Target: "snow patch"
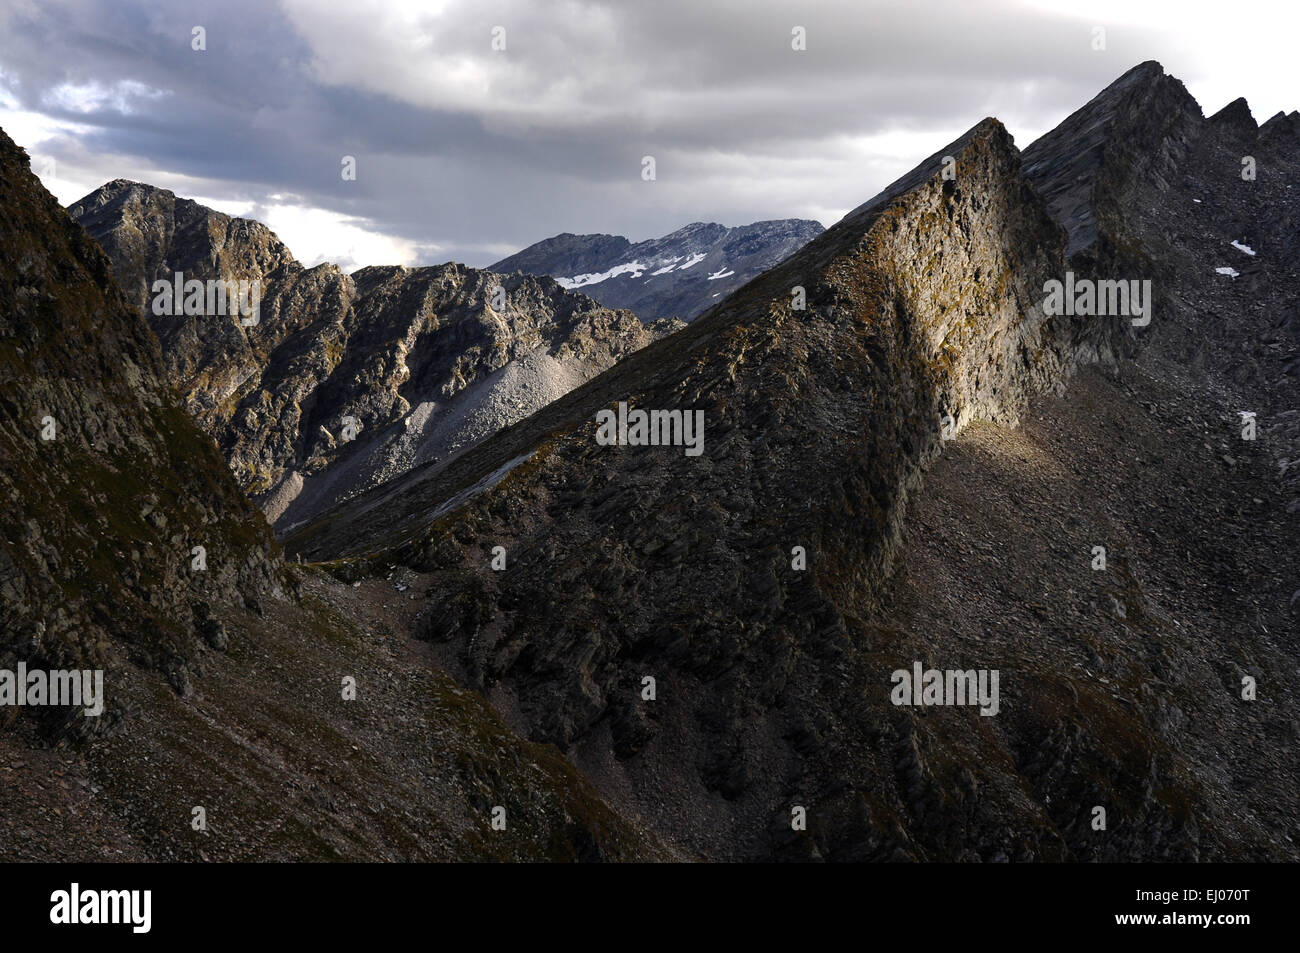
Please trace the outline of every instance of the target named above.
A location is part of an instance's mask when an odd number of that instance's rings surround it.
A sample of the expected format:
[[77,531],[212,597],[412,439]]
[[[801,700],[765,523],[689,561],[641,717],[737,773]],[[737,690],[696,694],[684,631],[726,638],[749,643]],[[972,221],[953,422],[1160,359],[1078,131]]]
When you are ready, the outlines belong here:
[[566,289],[571,290],[599,283],[622,274],[629,274],[634,278],[639,278],[647,266],[639,262],[632,262],[618,265],[602,273],[593,273],[576,275],[572,278],[556,277],[557,282]]
[[699,263],[707,257],[707,253],[696,253],[689,258],[685,263],[679,266],[677,270],[685,270]]
[[447,512],[467,502],[474,497],[494,487],[501,482],[510,471],[533,456],[537,452],[534,450],[519,456],[509,461],[470,487],[461,491],[437,507],[429,518],[430,522],[434,521]]
[[725,270],[725,265],[723,270],[722,268],[717,272],[709,275],[708,280],[712,281],[731,276],[735,274],[734,270]]
[[1202,204],[1202,200],[1198,199],[1193,199],[1192,201],[1197,204]]
[[1226,275],[1233,278],[1237,277],[1241,274],[1231,267],[1219,267],[1215,269],[1217,274]]
[[655,276],[667,273],[673,270],[677,262],[682,261],[682,256],[677,256],[663,260],[665,267],[662,267],[657,270],[652,272],[650,276]]
[[1255,256],[1256,252],[1249,246],[1243,244],[1234,239],[1230,244],[1235,248],[1244,253],[1251,256]]

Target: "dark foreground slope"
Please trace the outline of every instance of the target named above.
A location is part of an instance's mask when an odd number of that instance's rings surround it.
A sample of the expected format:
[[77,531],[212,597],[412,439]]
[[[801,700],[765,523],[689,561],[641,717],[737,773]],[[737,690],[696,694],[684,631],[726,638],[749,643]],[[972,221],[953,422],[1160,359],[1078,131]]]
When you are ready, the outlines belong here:
[[[169,381],[180,391],[197,422],[217,440],[239,485],[253,496],[279,531],[418,464],[444,462],[507,424],[515,422],[678,325],[668,321],[647,327],[628,311],[611,311],[547,278],[505,277],[452,263],[428,268],[368,267],[348,276],[329,263],[306,270],[272,232],[259,222],[229,216],[145,184],[115,179],[71,206],[69,212],[107,251],[118,281],[161,340]],[[201,281],[241,279],[260,282],[263,300],[255,325],[236,314],[154,314],[152,287],[158,279],[171,282],[176,274]]]
[[[322,518],[286,543],[348,578],[405,563],[428,603],[414,630],[452,671],[482,690],[529,736],[557,742],[614,802],[644,813],[665,835],[708,856],[849,859],[1295,859],[1299,771],[1292,687],[1297,623],[1286,598],[1297,582],[1294,515],[1284,494],[1288,402],[1293,403],[1295,267],[1278,252],[1294,241],[1294,151],[1264,150],[1284,129],[1259,134],[1262,192],[1232,191],[1241,163],[1180,84],[1145,63],[1067,122],[1085,162],[1059,137],[1019,155],[997,123],[988,121],[699,320],[438,472],[418,470]],[[1069,269],[1084,277],[1153,281],[1157,305],[1151,326],[1135,329],[1127,317],[1047,318],[1042,285]],[[705,450],[598,446],[594,414],[622,400],[640,408],[705,410]],[[913,666],[1000,671],[1000,712],[891,705],[891,672]],[[1224,254],[1245,258],[1220,231],[1232,220],[1259,223],[1254,238],[1276,256],[1252,289],[1214,272]],[[1265,441],[1240,440],[1239,402],[1258,403]],[[965,429],[952,443],[940,441],[943,414]],[[793,807],[808,808],[808,832],[791,830]],[[790,309],[795,285],[807,290],[808,311]],[[956,179],[941,179],[943,154],[957,157]],[[1108,547],[1108,568],[1093,570],[1096,545]],[[1246,675],[1259,683],[1255,701],[1241,697]],[[807,550],[807,570],[791,565],[794,546]],[[496,546],[508,554],[504,571],[490,569]]]
[[[311,571],[285,570],[264,518],[234,483],[213,442],[195,426],[165,382],[158,341],[113,281],[105,254],[38,184],[22,151],[0,132],[0,653],[0,669],[102,668],[106,708],[100,717],[85,717],[81,708],[0,706],[0,859],[628,859],[666,856],[653,837],[617,816],[553,749],[520,741],[485,703],[412,657],[405,641],[390,643],[399,597],[391,590],[346,588]],[[193,546],[205,547],[206,570],[194,568]],[[45,417],[53,418],[53,440],[41,439]],[[495,808],[504,810],[505,829],[491,826]],[[343,697],[351,679],[356,700]]]

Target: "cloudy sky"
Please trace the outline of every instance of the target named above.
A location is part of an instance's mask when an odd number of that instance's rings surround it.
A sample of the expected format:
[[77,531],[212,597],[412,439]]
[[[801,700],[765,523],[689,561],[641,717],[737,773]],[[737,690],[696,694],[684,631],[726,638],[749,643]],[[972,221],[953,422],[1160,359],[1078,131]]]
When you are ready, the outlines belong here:
[[[0,0],[0,126],[29,152],[47,187],[66,205],[114,177],[147,181],[228,212],[266,221],[305,264],[425,264],[456,260],[480,267],[556,232],[607,232],[641,241],[698,220],[735,225],[766,218],[809,217],[828,225],[987,115],[1001,118],[1023,148],[1133,65],[1154,58],[1187,84],[1208,115],[1243,94],[1258,121],[1300,107],[1293,48],[1300,18],[1295,0],[1230,4],[1193,0],[821,0],[626,0],[617,3],[582,0],[228,0]],[[344,155],[356,159],[356,180],[341,176]],[[655,157],[655,181],[642,179],[644,156]],[[806,50],[792,49],[795,27],[803,27]],[[202,26],[206,49],[195,50],[194,28]]]

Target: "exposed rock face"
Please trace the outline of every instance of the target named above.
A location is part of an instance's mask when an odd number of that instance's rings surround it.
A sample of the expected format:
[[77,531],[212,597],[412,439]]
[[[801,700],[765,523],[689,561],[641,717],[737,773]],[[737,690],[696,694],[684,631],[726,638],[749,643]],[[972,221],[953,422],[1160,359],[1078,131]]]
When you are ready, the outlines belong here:
[[[853,447],[871,461],[862,482],[883,495],[871,507],[886,537],[896,496],[917,464],[937,450],[943,418],[950,414],[957,429],[976,417],[1014,421],[1027,395],[1054,386],[1070,369],[1085,325],[1123,326],[1127,322],[1045,316],[1040,287],[1064,268],[1064,234],[1019,172],[1019,155],[997,120],[988,119],[792,257],[673,337],[547,410],[487,456],[477,453],[440,476],[420,470],[333,514],[328,531],[305,530],[297,539],[310,555],[333,555],[377,545],[436,500],[428,496],[469,485],[468,474],[494,470],[537,446],[525,446],[533,434],[571,426],[585,433],[571,440],[585,445],[595,408],[633,395],[638,405],[667,408],[692,406],[669,397],[718,390],[710,371],[725,381],[727,394],[739,386],[742,363],[775,388],[751,383],[745,394],[765,407],[751,412],[770,432],[784,435],[791,426],[817,431],[808,447],[844,443],[834,432],[851,421],[862,441],[883,441],[875,451]],[[956,182],[936,179],[943,155],[956,154],[968,164]],[[733,432],[736,396],[719,396],[732,410],[711,418],[711,434]],[[796,423],[796,406],[826,407],[831,419]],[[791,396],[790,389],[823,388],[821,403]],[[792,288],[804,287],[808,308],[794,310]],[[667,389],[654,404],[645,396],[653,385]],[[647,463],[672,455],[657,452],[644,455]],[[839,348],[829,345],[833,335],[846,336]],[[806,338],[816,338],[822,346],[810,352]],[[824,360],[827,367],[805,368],[813,360]],[[849,353],[862,357],[854,371]],[[715,443],[705,457],[722,453]]]
[[[951,647],[1001,659],[1033,687],[1017,710],[1041,709],[1041,734],[1014,747],[1018,768],[1077,857],[1089,859],[1296,859],[1300,724],[1293,669],[1300,614],[1300,421],[1300,243],[1300,136],[1258,130],[1243,99],[1200,122],[1200,107],[1156,64],[1145,64],[1120,81],[1126,106],[1110,90],[1068,121],[1082,129],[1109,129],[1122,141],[1101,143],[1103,184],[1082,182],[1103,242],[1112,241],[1111,278],[1153,277],[1158,303],[1138,353],[1111,374],[1088,372],[1061,397],[1040,401],[1019,432],[983,426],[951,446],[927,478],[927,490],[907,525],[906,581],[893,596],[889,622],[903,631],[942,631]],[[1025,164],[1049,194],[1062,185],[1032,160],[1067,151],[1058,129],[1025,150]],[[1088,811],[1105,804],[1114,831],[1118,808],[1123,835],[1097,838]],[[1080,557],[1105,544],[1107,569],[1097,572]],[[1270,687],[1247,702],[1247,678]],[[1255,439],[1246,439],[1245,413],[1254,414]]]
[[[234,219],[152,187],[117,180],[70,207],[70,211],[110,253],[115,272],[159,335],[172,379],[201,425],[217,439],[240,485],[256,499],[276,526],[283,529],[417,464],[443,462],[571,389],[677,325],[666,321],[646,328],[630,313],[610,311],[546,278],[503,277],[453,264],[425,268],[371,267],[349,276],[328,264],[304,270],[269,230],[256,222]],[[154,280],[170,281],[177,271],[189,279],[259,280],[262,290],[259,321],[247,327],[241,315],[155,315],[150,305]]]
[[[1242,166],[1177,82],[1145,63],[1020,156],[999,124],[988,119],[793,256],[693,322],[438,471],[418,469],[291,535],[286,545],[315,559],[349,557],[334,570],[345,576],[400,562],[419,572],[429,600],[417,631],[455,672],[499,702],[528,736],[557,743],[611,796],[703,856],[851,859],[1295,859],[1296,755],[1295,690],[1272,681],[1267,702],[1243,704],[1241,675],[1288,671],[1286,587],[1297,583],[1296,519],[1285,511],[1270,447],[1237,441],[1233,405],[1258,382],[1280,406],[1295,396],[1277,311],[1298,298],[1295,265],[1279,256],[1245,330],[1215,316],[1247,302],[1214,278],[1211,256],[1236,254],[1219,215],[1257,215],[1253,240],[1270,249],[1292,241],[1294,158],[1263,164],[1266,192],[1236,191]],[[1087,277],[1154,281],[1158,300],[1147,342],[1124,316],[1070,318],[1043,314],[1044,283],[1072,269]],[[1001,713],[891,705],[891,673],[917,663],[941,669],[1002,671]],[[598,444],[595,414],[623,400],[638,409],[703,409],[705,450]],[[941,478],[927,491],[921,475],[940,449],[944,414],[965,431],[941,458]],[[1200,368],[1179,361],[1204,336],[1218,336]],[[1014,442],[1026,406],[1053,418]],[[1114,561],[1105,573],[1090,568],[1091,546],[1106,542]],[[1108,809],[1113,837],[1096,836],[1094,806]],[[790,830],[794,806],[808,808],[808,835]],[[1210,469],[1230,436],[1233,464]],[[956,179],[942,179],[941,156],[956,157]],[[807,290],[807,311],[792,309],[794,287]],[[496,546],[508,554],[504,570],[491,567]],[[1270,434],[1283,432],[1282,411],[1272,411]],[[1123,359],[1141,342],[1140,365]]]
[[1244,98],[1238,98],[1210,117],[1207,121],[1213,131],[1225,140],[1243,142],[1241,143],[1253,142],[1257,133],[1257,126],[1247,102]]
[[[1000,660],[1004,678],[1026,688],[1007,720],[1034,719],[1038,733],[1008,730],[1016,768],[1079,859],[1276,860],[1297,858],[1296,804],[1300,803],[1300,726],[1294,680],[1274,674],[1293,670],[1300,587],[1300,448],[1300,309],[1300,140],[1257,131],[1247,103],[1239,99],[1204,121],[1198,104],[1156,64],[1142,64],[1065,123],[1087,137],[1100,136],[1091,170],[1069,169],[1070,146],[1060,127],[1025,150],[1025,169],[1045,194],[1062,196],[1072,174],[1087,208],[1057,201],[1063,222],[1096,222],[1097,239],[1075,244],[1070,266],[1109,278],[1152,278],[1157,304],[1149,326],[1133,333],[1141,348],[1112,372],[1087,371],[1060,396],[1039,401],[1018,432],[985,424],[948,446],[905,526],[906,554],[885,622],[898,632],[943,632],[944,651]],[[1105,806],[1114,838],[1093,831],[1094,807]],[[955,744],[923,729],[921,751]],[[1253,701],[1243,699],[1247,678],[1270,686]],[[1243,439],[1244,411],[1257,418],[1256,440]],[[1097,572],[1088,557],[1104,544],[1109,565]],[[921,778],[934,766],[923,754]]]
[[176,270],[205,281],[210,278],[242,278],[262,280],[303,271],[287,248],[267,227],[258,222],[232,217],[150,185],[119,179],[106,184],[70,207],[69,214],[92,234],[108,254],[123,289],[137,310],[150,318],[160,338],[171,376],[188,384],[199,361],[201,346],[212,350],[220,343],[237,348],[247,344],[242,338],[231,334],[231,324],[193,316],[196,320],[153,321],[151,285],[158,278],[170,279]]
[[[24,660],[30,668],[117,667],[125,657],[166,672],[179,692],[189,690],[189,664],[211,604],[230,602],[257,608],[267,595],[280,596],[281,558],[264,519],[232,481],[212,440],[196,427],[168,387],[157,340],[114,282],[106,255],[62,210],[30,172],[26,154],[0,132],[0,361],[4,383],[0,409],[0,517],[0,669]],[[87,730],[102,723],[79,718],[79,712],[69,717],[69,729]],[[196,570],[194,547],[203,547],[205,570]],[[20,709],[4,707],[0,718],[11,719]]]
[[633,244],[621,236],[562,234],[535,244],[490,266],[491,271],[553,276],[566,287],[582,291],[611,308],[628,308],[646,321],[675,316],[690,321],[748,281],[784,260],[824,230],[818,221],[791,219],[766,221],[730,228],[717,224],[693,223],[665,236]]
[[[1300,255],[1300,127],[1280,113],[1257,131],[1247,102],[1239,98],[1205,121],[1191,95],[1157,63],[1143,63],[1025,151],[1025,170],[1044,195],[1057,197],[1054,210],[1066,222],[1092,221],[1100,225],[1092,244],[1080,244],[1085,231],[1072,233],[1073,266],[1120,278],[1151,277],[1158,300],[1146,359],[1164,380],[1188,367],[1204,380],[1186,387],[1232,397],[1241,405],[1225,412],[1251,411],[1270,428],[1267,445],[1291,497],[1300,497],[1300,469],[1283,463],[1300,458],[1300,413],[1296,409],[1300,315],[1296,260]],[[1062,164],[1061,157],[1072,155],[1067,132],[1086,128],[1096,162],[1088,171]],[[1073,187],[1083,197],[1081,206],[1062,201],[1065,186],[1078,174],[1085,176]],[[1215,271],[1230,268],[1237,278]]]
[[1114,259],[1125,265],[1127,232],[1123,231],[1132,207],[1132,189],[1148,184],[1163,191],[1178,174],[1189,140],[1197,134],[1202,121],[1200,108],[1179,80],[1165,75],[1159,63],[1149,61],[1131,69],[1100,94],[1026,149],[1024,155],[1025,174],[1043,194],[1056,217],[1065,225],[1069,234],[1068,252],[1076,262],[1089,261],[1099,268],[1110,268]]

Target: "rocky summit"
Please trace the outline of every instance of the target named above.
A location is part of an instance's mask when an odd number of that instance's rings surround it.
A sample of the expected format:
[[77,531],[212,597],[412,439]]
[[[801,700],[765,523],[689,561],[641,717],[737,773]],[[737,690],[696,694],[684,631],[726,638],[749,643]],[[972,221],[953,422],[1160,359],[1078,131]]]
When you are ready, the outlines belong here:
[[[116,179],[71,206],[69,211],[108,252],[117,280],[160,338],[170,379],[201,426],[217,440],[238,482],[282,530],[418,464],[444,462],[499,429],[514,423],[677,325],[667,320],[646,327],[628,312],[612,311],[545,278],[506,277],[453,264],[425,268],[367,267],[348,276],[330,264],[304,269],[270,230],[256,221],[234,218],[152,186]],[[258,282],[261,296],[256,320],[230,306],[225,313],[209,313],[206,294],[194,313],[176,313],[186,282],[238,282]],[[171,296],[158,309],[155,281]]]
[[[490,268],[301,268],[266,231],[121,181],[72,206],[107,256],[44,193],[7,140],[2,169],[3,451],[18,462],[4,487],[4,642],[13,661],[110,653],[105,689],[119,716],[90,741],[63,721],[11,718],[0,751],[18,765],[0,789],[0,856],[85,856],[69,843],[128,858],[965,861],[1300,861],[1300,698],[1293,677],[1300,624],[1300,311],[1300,135],[1294,112],[1258,124],[1245,100],[1206,117],[1181,82],[1150,61],[1135,66],[1023,152],[998,120],[986,117],[823,233],[809,235],[715,298],[663,311],[695,318],[669,335],[584,295],[705,267],[722,226],[690,226],[692,250],[660,275],[622,238],[561,236]],[[178,272],[263,286],[256,317],[154,314],[153,284]],[[210,840],[175,822],[198,804],[228,823]],[[216,572],[195,581],[180,560],[201,537]],[[277,519],[287,566],[245,489]],[[56,808],[78,839],[45,834]]]
[[714,223],[695,222],[660,238],[632,243],[622,236],[561,234],[534,244],[490,266],[493,272],[554,276],[564,287],[581,291],[609,307],[630,309],[647,322],[669,317],[690,321],[756,276],[784,260],[824,230],[819,222],[790,219],[759,222],[730,228]]

